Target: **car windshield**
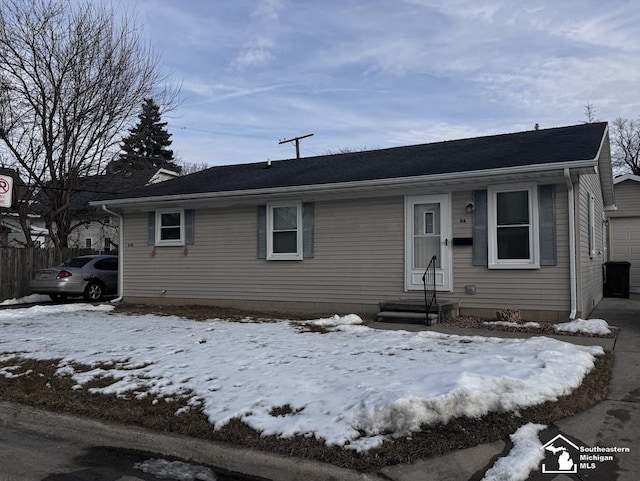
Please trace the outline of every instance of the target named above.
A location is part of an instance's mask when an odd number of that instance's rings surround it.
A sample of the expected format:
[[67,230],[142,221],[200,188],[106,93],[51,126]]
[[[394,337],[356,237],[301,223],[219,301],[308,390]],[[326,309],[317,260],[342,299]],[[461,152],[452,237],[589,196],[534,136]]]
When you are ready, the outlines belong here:
[[63,267],[75,267],[79,268],[84,266],[86,264],[92,259],[90,258],[75,258],[67,261],[62,264]]

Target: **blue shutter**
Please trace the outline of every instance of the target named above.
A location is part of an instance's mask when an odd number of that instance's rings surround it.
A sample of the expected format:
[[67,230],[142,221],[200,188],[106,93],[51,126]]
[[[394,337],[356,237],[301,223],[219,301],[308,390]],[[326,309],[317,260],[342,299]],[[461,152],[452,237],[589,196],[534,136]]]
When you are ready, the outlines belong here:
[[266,259],[267,255],[267,238],[266,205],[259,205],[257,211],[257,259]]
[[556,226],[555,201],[555,185],[542,185],[538,187],[539,221],[540,264],[542,266],[546,266],[557,265],[557,249]]
[[476,190],[473,194],[474,211],[473,212],[473,229],[472,264],[475,266],[488,266],[488,218],[487,195],[487,190]]
[[302,213],[303,223],[303,258],[309,259],[314,257],[314,203],[303,203],[302,207],[303,211]]
[[156,232],[155,226],[156,216],[155,212],[149,212],[148,215],[148,245],[155,245],[155,230]]
[[191,245],[195,243],[195,212],[192,208],[184,211],[185,221],[185,242],[187,245]]

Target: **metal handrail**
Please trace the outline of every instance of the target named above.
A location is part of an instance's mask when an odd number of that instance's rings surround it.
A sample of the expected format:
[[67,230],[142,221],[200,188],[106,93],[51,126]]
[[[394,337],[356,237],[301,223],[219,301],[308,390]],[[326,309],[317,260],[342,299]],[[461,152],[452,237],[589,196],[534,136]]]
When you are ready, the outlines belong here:
[[422,277],[424,287],[425,309],[425,319],[427,324],[429,324],[429,313],[432,306],[436,304],[436,284],[435,267],[437,256],[433,255]]

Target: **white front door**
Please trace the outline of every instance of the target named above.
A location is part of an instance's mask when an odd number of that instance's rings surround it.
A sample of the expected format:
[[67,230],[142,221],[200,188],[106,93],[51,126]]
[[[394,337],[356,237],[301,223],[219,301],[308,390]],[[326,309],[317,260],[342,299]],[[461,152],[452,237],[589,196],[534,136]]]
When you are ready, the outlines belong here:
[[427,267],[433,256],[435,256],[435,268],[436,290],[441,291],[450,291],[452,287],[452,277],[451,246],[452,240],[451,203],[450,194],[438,194],[436,195],[406,196],[405,202],[405,290],[423,290],[423,276]]

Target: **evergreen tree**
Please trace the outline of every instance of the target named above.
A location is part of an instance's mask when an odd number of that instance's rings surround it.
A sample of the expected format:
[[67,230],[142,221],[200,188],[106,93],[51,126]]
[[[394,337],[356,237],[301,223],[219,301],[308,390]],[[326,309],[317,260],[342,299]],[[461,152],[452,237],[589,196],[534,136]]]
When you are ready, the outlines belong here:
[[172,142],[170,139],[171,135],[166,129],[167,123],[161,121],[161,116],[159,108],[151,98],[144,99],[138,122],[135,126],[129,129],[129,135],[122,140],[121,151],[118,159],[110,162],[107,168],[108,172],[126,172],[156,168],[165,168],[173,171],[180,172],[181,168],[174,160],[173,151],[168,149]]

